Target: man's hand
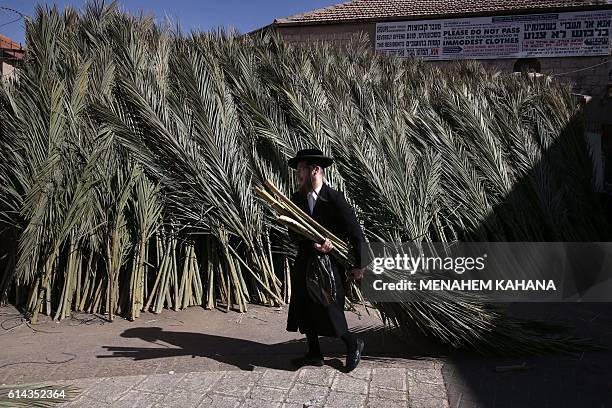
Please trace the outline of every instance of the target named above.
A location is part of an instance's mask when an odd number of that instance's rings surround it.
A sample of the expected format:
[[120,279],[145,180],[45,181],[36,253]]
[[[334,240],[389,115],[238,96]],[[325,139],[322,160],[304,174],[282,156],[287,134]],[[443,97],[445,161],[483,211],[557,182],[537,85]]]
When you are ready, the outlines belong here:
[[349,277],[356,281],[360,281],[363,277],[364,276],[365,268],[353,268],[355,269],[351,269],[349,273]]
[[319,252],[326,253],[330,252],[333,248],[333,246],[330,240],[328,239],[327,238],[323,244],[315,243],[314,244],[315,250],[316,248]]

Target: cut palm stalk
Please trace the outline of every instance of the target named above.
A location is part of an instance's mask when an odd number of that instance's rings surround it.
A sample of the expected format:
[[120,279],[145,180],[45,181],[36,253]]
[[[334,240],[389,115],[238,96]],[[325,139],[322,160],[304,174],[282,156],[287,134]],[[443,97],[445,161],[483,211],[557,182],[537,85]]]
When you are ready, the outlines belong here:
[[269,188],[280,201],[285,204],[291,208],[293,212],[301,218],[307,220],[309,224],[319,231],[322,235],[328,238],[332,241],[336,241],[341,247],[342,245],[345,250],[349,248],[337,237],[316,221],[288,198],[274,185],[272,181],[268,179],[265,181],[265,185]]
[[[312,233],[311,231],[304,227],[304,225],[288,217],[284,216],[277,217],[277,221],[285,225],[292,230],[297,233],[315,242],[323,242],[324,238],[317,233]],[[352,263],[347,253],[341,252],[338,248],[334,247],[330,253],[339,261],[345,266],[351,265]]]
[[206,282],[207,286],[206,309],[213,309],[215,306],[214,284],[215,282],[214,275],[215,273],[214,268],[213,257],[213,253],[211,249],[212,241],[210,237],[207,237],[206,240],[207,244],[205,248],[206,253],[207,269],[207,276],[208,278]]
[[[190,273],[190,256],[191,246],[186,246],[186,252],[184,260],[182,272],[180,280],[180,285],[177,301],[175,305],[175,309],[181,308],[181,309],[185,307],[187,292],[186,285],[187,287],[188,280]],[[178,300],[180,298],[180,303]]]
[[83,257],[84,255],[81,249],[77,249],[78,257],[76,281],[76,291],[75,308],[78,312],[78,307],[80,303],[81,298],[82,278]]
[[203,305],[203,290],[201,277],[197,259],[194,253],[193,261],[194,271],[194,277],[196,290],[196,294],[193,305]]
[[[317,231],[322,236],[327,238],[332,242],[333,246],[338,248],[341,252],[348,252],[348,248],[345,243],[319,224],[316,221],[278,191],[277,195],[280,199],[280,201],[275,198],[264,190],[257,187],[255,187],[256,193],[267,202],[280,214],[302,222],[308,229]],[[323,243],[325,239],[324,237],[319,243]]]
[[258,283],[260,283],[261,287],[271,296],[280,303],[284,305],[285,302],[266,286],[257,275],[237,254],[234,249],[230,246],[228,246],[229,249],[240,262],[251,274]]
[[[177,311],[179,310],[178,305],[179,301],[178,280],[178,268],[176,250],[176,238],[175,240],[175,248],[173,256],[173,272],[171,276],[171,282],[173,286],[174,292],[174,302],[173,300],[174,306],[174,310]],[[169,308],[171,307],[169,302],[168,307]]]
[[[161,264],[159,267],[157,275],[148,300],[143,309],[144,311],[148,311],[155,296],[156,290],[160,284],[161,278],[167,268],[166,266],[169,262],[168,263],[170,247],[169,244],[166,249],[166,252],[161,260]],[[157,241],[159,245],[162,241]]]

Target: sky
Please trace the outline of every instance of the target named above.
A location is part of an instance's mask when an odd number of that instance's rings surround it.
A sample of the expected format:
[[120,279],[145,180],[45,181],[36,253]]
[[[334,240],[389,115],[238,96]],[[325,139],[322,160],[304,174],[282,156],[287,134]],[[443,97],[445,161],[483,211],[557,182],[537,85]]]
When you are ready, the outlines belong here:
[[[168,16],[172,22],[178,21],[184,32],[192,30],[208,30],[220,27],[228,28],[232,27],[243,33],[253,30],[271,23],[276,18],[280,18],[340,3],[347,0],[173,0],[118,0],[121,8],[133,14],[137,14],[141,11],[155,15],[158,21],[163,22]],[[19,16],[3,8],[14,9],[27,16],[33,16],[36,5],[55,4],[62,9],[68,5],[81,10],[86,1],[59,0],[50,2],[21,0],[0,0],[0,33],[23,45],[25,36],[23,20],[9,23]]]

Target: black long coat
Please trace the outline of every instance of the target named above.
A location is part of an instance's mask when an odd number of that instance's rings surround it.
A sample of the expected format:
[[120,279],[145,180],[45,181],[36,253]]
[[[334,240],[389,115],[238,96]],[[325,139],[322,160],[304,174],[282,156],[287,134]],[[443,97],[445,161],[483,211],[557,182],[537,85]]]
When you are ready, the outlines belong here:
[[[287,331],[316,332],[322,336],[339,337],[348,331],[347,323],[344,314],[345,293],[347,288],[346,270],[331,257],[332,266],[336,282],[343,282],[337,286],[336,302],[328,306],[320,305],[312,302],[307,294],[305,274],[308,263],[313,256],[320,253],[313,247],[313,242],[294,233],[290,233],[291,237],[298,245],[298,250],[294,265],[291,271],[291,296],[288,315]],[[361,247],[365,241],[363,232],[352,209],[342,193],[323,183],[314,207],[312,217],[320,224],[336,236],[348,243],[351,248],[355,261],[354,267],[361,267]],[[307,213],[309,213],[307,199],[303,193],[296,192],[291,195],[291,200]]]

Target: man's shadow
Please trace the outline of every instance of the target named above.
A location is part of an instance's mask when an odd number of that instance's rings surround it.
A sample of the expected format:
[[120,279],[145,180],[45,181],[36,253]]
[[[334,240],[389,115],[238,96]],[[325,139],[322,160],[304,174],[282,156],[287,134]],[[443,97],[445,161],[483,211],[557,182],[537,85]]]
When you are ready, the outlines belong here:
[[[104,346],[102,347],[113,354],[106,355],[98,355],[97,358],[130,358],[135,361],[176,357],[182,356],[203,357],[234,366],[242,370],[251,371],[256,367],[261,367],[292,371],[298,369],[289,363],[292,358],[303,355],[307,347],[305,340],[294,340],[272,344],[266,344],[248,340],[202,333],[167,331],[159,327],[139,327],[125,330],[120,336],[127,338],[139,338],[160,347],[135,347]],[[439,350],[433,348],[424,341],[416,339],[409,343],[395,330],[379,328],[368,328],[359,331],[359,336],[366,341],[366,348],[363,353],[363,360],[383,361],[398,357],[414,359],[439,354]],[[324,354],[336,358],[326,359],[326,365],[342,370],[344,366],[344,345],[340,340],[322,337],[321,344]]]

